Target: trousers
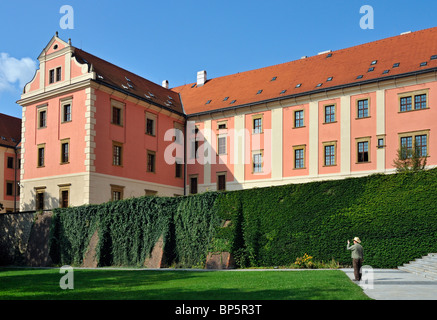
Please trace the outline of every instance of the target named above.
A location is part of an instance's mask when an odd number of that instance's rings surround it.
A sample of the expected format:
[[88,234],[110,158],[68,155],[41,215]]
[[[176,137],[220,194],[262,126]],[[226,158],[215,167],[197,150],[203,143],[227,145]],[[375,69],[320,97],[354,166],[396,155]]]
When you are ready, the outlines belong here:
[[363,261],[362,259],[353,259],[353,263],[354,273],[355,280],[360,281],[361,279],[362,274],[361,273],[361,269]]

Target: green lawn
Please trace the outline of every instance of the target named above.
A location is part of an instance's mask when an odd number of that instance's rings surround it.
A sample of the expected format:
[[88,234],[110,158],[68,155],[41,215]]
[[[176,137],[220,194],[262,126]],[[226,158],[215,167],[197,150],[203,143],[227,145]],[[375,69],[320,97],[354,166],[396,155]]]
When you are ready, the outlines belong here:
[[59,285],[60,279],[65,275],[59,273],[59,269],[0,269],[0,300],[16,300],[20,299],[29,300],[138,300],[365,300],[369,299],[358,285],[351,282],[343,272],[338,270],[300,271],[233,271],[219,272],[173,271],[120,270],[102,269],[96,270],[74,269],[74,290],[62,290]]

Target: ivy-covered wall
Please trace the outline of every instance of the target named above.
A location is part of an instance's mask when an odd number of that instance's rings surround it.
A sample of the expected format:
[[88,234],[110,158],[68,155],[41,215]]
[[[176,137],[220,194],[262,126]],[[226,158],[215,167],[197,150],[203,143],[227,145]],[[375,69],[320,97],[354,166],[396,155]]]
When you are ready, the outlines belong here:
[[207,253],[225,251],[232,253],[240,267],[277,266],[288,266],[307,253],[316,260],[327,262],[334,259],[342,265],[351,265],[350,251],[346,251],[346,241],[360,236],[365,252],[365,264],[377,268],[394,268],[413,259],[437,250],[437,169],[415,173],[388,175],[372,175],[368,177],[282,186],[221,193],[211,192],[199,195],[176,198],[147,197],[108,203],[101,205],[55,210],[52,227],[51,254],[53,261],[58,264],[80,265],[92,235],[98,230],[100,239],[97,249],[97,259],[100,266],[142,266],[157,240],[163,235],[167,265],[186,267],[202,267],[205,263]]
[[81,265],[92,236],[97,230],[99,240],[96,250],[98,266],[133,266],[142,267],[157,241],[162,237],[165,245],[164,250],[165,263],[169,266],[174,265],[183,267],[200,266],[206,258],[207,248],[220,221],[212,208],[218,193],[207,193],[203,195],[177,198],[163,197],[148,197],[136,198],[103,204],[63,209],[55,209],[51,233],[51,258],[55,264],[64,265]]

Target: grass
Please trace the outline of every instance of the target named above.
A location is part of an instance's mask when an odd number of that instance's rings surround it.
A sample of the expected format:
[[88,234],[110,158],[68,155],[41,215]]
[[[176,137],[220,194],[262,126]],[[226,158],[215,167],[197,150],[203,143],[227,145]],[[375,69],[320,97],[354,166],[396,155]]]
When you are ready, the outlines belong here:
[[0,300],[371,300],[363,292],[361,288],[353,283],[349,279],[341,270],[294,271],[237,271],[215,272],[183,271],[116,270],[106,269],[91,270],[87,269],[74,269],[74,290],[61,290],[59,283],[64,274],[59,274],[59,269],[0,269]]

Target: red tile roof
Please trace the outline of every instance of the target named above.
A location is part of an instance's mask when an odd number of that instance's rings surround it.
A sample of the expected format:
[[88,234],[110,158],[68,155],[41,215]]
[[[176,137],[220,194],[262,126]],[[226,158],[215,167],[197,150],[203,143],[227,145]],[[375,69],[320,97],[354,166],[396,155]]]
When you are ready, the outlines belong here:
[[0,146],[15,148],[19,143],[21,139],[21,119],[0,113]]
[[79,63],[87,63],[91,69],[93,66],[93,70],[97,75],[96,81],[144,100],[176,113],[183,114],[183,110],[179,95],[174,91],[165,88],[133,73],[123,69],[104,60],[86,52],[80,49],[75,48],[74,55]]
[[[394,76],[399,76],[414,72],[433,71],[437,68],[437,60],[430,57],[437,54],[437,27],[393,37],[332,52],[330,56],[326,53],[290,62],[209,80],[201,87],[193,86],[193,83],[171,89],[180,93],[186,114],[194,114],[235,107],[249,104],[260,103],[289,96],[301,95],[320,90],[332,89],[347,85],[356,85],[380,79],[388,79]],[[419,66],[423,62],[427,62],[426,66]],[[399,67],[393,67],[395,63],[399,63]],[[387,69],[389,73],[382,73]],[[363,78],[357,79],[361,74]],[[295,87],[300,83],[301,87]],[[372,65],[373,60],[377,63]],[[368,70],[373,67],[373,71]]]

